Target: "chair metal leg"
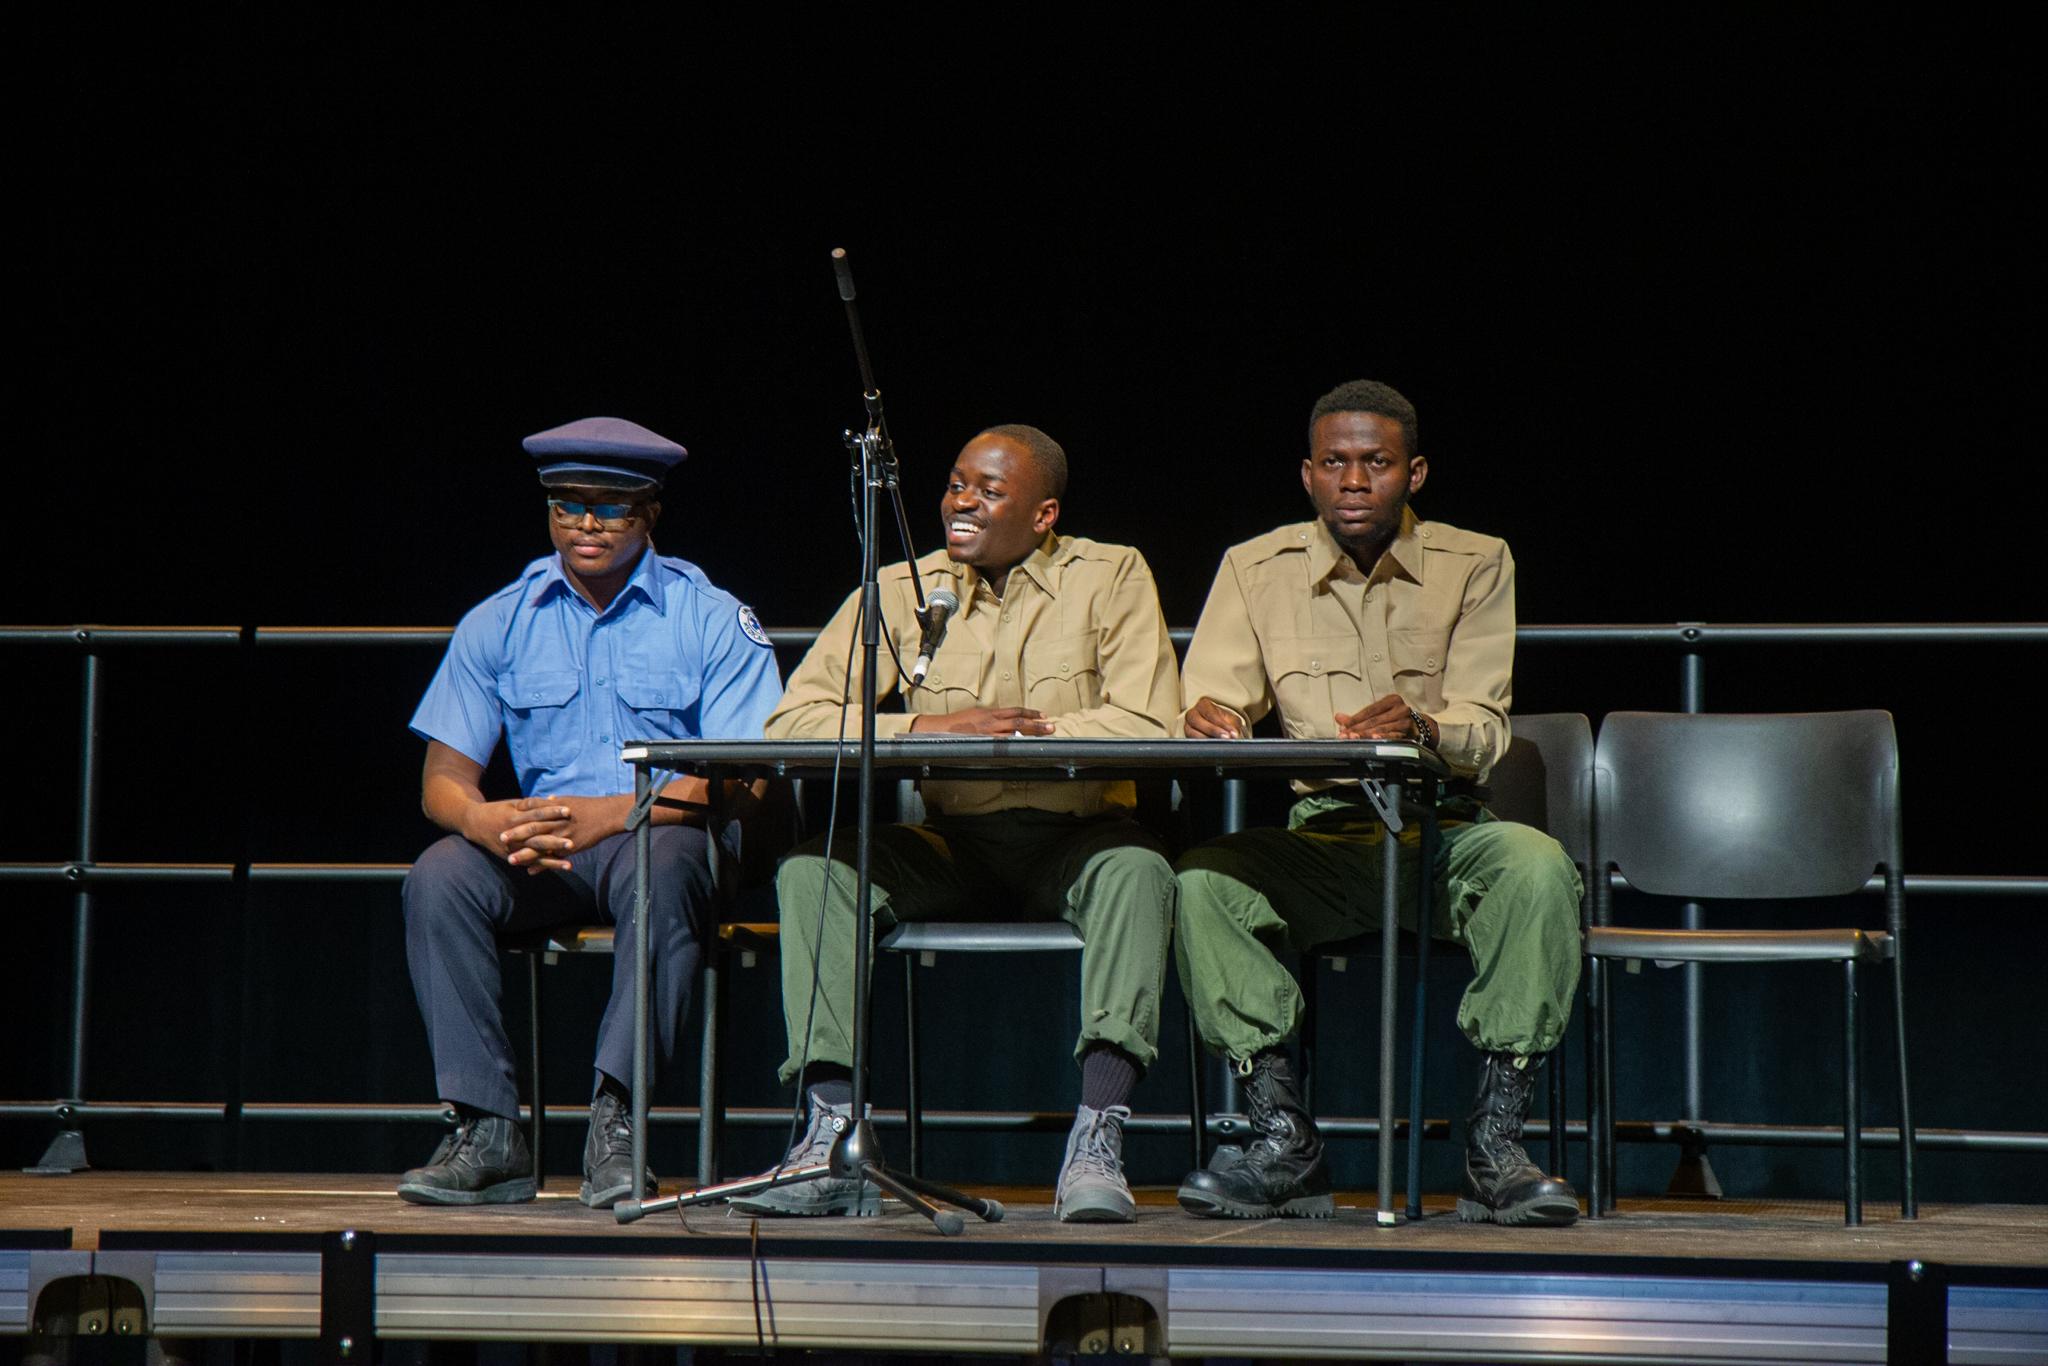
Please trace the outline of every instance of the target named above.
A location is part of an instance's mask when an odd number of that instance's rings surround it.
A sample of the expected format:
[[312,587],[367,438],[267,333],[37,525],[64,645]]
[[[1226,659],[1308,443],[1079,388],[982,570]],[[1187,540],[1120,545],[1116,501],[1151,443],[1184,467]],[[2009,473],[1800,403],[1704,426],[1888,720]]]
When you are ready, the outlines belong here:
[[723,1075],[720,1065],[725,1014],[724,980],[727,966],[722,938],[714,930],[704,947],[701,972],[702,1020],[700,1055],[698,1151],[698,1180],[701,1185],[716,1184],[721,1178],[724,1114]]
[[1892,964],[1895,1027],[1898,1073],[1901,1177],[1901,1219],[1917,1219],[1918,1209],[1915,1182],[1915,1152],[1916,1140],[1911,1109],[1907,1053],[1902,959],[1895,958]]
[[1604,1118],[1602,1161],[1604,1168],[1606,1212],[1616,1211],[1618,1198],[1618,1146],[1616,1133],[1618,1122],[1618,1101],[1614,1075],[1613,1016],[1613,973],[1611,963],[1603,969],[1600,1010],[1601,1020],[1599,1059],[1600,1083],[1603,1089],[1602,1107]]
[[530,1021],[531,1123],[529,1145],[534,1167],[536,1190],[543,1188],[545,1179],[544,1144],[545,1120],[544,1103],[542,1023],[542,953],[537,949],[527,955]]
[[1589,957],[1586,965],[1587,999],[1586,1062],[1588,1107],[1587,1132],[1589,1175],[1588,1218],[1601,1219],[1608,1211],[1609,1192],[1605,1159],[1611,1139],[1607,1129],[1607,1094],[1601,1074],[1600,1057],[1604,1044],[1603,1011],[1605,996],[1605,964],[1598,957]]
[[1297,977],[1303,1005],[1300,1025],[1297,1031],[1297,1042],[1301,1060],[1300,1085],[1303,1107],[1313,1116],[1315,1108],[1316,1055],[1318,1050],[1319,982],[1322,959],[1315,951],[1311,950],[1302,955]]
[[1191,1008],[1184,1004],[1189,1062],[1191,1137],[1191,1172],[1203,1169],[1206,1163],[1206,1134],[1207,1102],[1205,1080],[1206,1058]]
[[923,1127],[920,1061],[919,1005],[916,985],[917,957],[916,953],[906,953],[902,955],[904,963],[904,997],[906,1013],[906,1047],[908,1158],[909,1171],[913,1176],[922,1177]]
[[1567,1105],[1564,1046],[1562,1042],[1549,1056],[1550,1088],[1548,1107],[1549,1125],[1549,1171],[1560,1180],[1569,1180],[1566,1155]]
[[1860,1139],[1861,1091],[1858,1065],[1860,1048],[1856,959],[1844,959],[1844,1110],[1845,1224],[1853,1228],[1862,1224],[1862,1197],[1860,1179],[1861,1144]]

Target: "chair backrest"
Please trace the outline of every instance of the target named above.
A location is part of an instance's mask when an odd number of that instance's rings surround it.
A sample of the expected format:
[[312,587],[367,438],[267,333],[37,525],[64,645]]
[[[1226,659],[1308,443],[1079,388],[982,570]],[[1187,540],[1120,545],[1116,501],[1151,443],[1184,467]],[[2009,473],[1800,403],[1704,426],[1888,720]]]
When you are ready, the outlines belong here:
[[1489,776],[1487,808],[1498,818],[1535,827],[1551,835],[1580,867],[1591,867],[1594,739],[1588,717],[1577,713],[1517,715],[1511,718],[1512,742]]
[[1595,751],[1595,846],[1597,883],[1605,884],[1605,868],[1618,867],[1633,887],[1652,894],[1688,898],[1776,899],[1842,895],[1861,889],[1878,867],[1899,874],[1900,847],[1896,735],[1890,713],[1873,710],[1798,714],[1713,715],[1613,712],[1602,723]]

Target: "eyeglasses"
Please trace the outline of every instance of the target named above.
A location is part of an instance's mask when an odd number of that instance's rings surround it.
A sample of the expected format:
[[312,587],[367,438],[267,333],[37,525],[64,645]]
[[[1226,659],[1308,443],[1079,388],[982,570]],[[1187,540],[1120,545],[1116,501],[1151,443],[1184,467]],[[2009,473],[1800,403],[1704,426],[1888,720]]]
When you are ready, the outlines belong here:
[[627,529],[645,504],[638,502],[612,503],[588,503],[571,499],[549,498],[548,504],[553,520],[561,526],[579,526],[587,516],[595,517],[602,529],[615,531]]

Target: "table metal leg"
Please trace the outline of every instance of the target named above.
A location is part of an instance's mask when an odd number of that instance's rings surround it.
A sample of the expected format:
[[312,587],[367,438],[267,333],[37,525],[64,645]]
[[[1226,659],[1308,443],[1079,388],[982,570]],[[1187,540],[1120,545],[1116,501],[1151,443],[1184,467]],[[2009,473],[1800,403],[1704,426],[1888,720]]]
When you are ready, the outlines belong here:
[[1407,1144],[1406,1211],[1408,1219],[1419,1220],[1423,1217],[1421,1165],[1424,1130],[1424,1098],[1427,997],[1433,903],[1433,870],[1438,831],[1433,799],[1425,804],[1420,831],[1417,885],[1415,891],[1418,927],[1409,1062],[1409,1132]]
[[635,861],[633,914],[635,927],[634,982],[634,1030],[632,1072],[632,1200],[643,1199],[647,1161],[649,1099],[647,1045],[649,1014],[649,862],[651,855],[651,806],[652,774],[647,766],[635,765]]
[[1395,1083],[1398,973],[1399,889],[1397,861],[1397,825],[1390,820],[1383,827],[1385,845],[1383,863],[1380,1016],[1378,1187],[1377,1225],[1390,1227],[1398,1223],[1393,1196],[1393,1113],[1395,1106]]

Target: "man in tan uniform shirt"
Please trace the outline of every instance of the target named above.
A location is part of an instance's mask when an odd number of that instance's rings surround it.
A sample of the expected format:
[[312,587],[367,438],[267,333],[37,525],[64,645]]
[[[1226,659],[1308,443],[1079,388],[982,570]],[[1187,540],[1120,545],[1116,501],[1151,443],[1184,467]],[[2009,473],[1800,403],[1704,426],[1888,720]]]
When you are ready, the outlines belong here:
[[[948,546],[915,566],[926,588],[951,587],[960,603],[922,685],[910,686],[903,666],[920,641],[909,565],[898,563],[879,574],[886,645],[878,660],[877,693],[901,695],[905,710],[877,716],[877,736],[944,734],[1162,738],[1180,707],[1175,658],[1149,567],[1135,549],[1055,534],[1067,465],[1061,448],[1037,428],[1003,425],[980,433],[961,451],[940,506]],[[959,916],[1005,900],[1012,915],[1066,919],[1082,933],[1081,1102],[1060,1174],[1056,1206],[1065,1221],[1129,1221],[1135,1209],[1121,1170],[1122,1128],[1132,1087],[1153,1059],[1177,884],[1159,842],[1130,818],[1135,798],[1129,782],[931,782],[923,784],[927,823],[877,827],[870,860],[876,925]],[[784,1165],[824,1162],[839,1125],[849,1116],[855,879],[850,838],[827,861],[820,840],[793,852],[778,873],[788,1057],[780,1075],[805,1087],[811,1122]],[[861,691],[855,594],[822,631],[765,727],[770,739],[830,739],[856,726]],[[826,1178],[774,1189],[734,1204],[750,1212],[784,1214],[873,1213],[880,1194],[856,1179]]]
[[[1359,380],[1317,401],[1302,479],[1319,516],[1234,547],[1226,556],[1190,646],[1183,678],[1186,735],[1234,739],[1276,707],[1290,738],[1416,738],[1480,783],[1507,747],[1515,623],[1513,562],[1504,541],[1417,518],[1407,504],[1427,476],[1412,405],[1389,386]],[[1354,784],[1302,790],[1285,830],[1245,830],[1190,851],[1181,859],[1178,954],[1184,988],[1204,1040],[1239,1067],[1256,1138],[1235,1167],[1191,1173],[1180,1189],[1182,1207],[1201,1216],[1327,1216],[1332,1210],[1320,1136],[1298,1096],[1282,1044],[1300,1023],[1300,989],[1275,956],[1377,929],[1385,829]],[[1568,1022],[1580,965],[1578,872],[1554,839],[1530,827],[1495,820],[1475,800],[1447,802],[1432,877],[1436,892],[1432,934],[1466,944],[1476,971],[1459,1009],[1459,1025],[1483,1055],[1478,1102],[1468,1119],[1466,1176],[1460,1218],[1516,1224],[1568,1224],[1578,1216],[1575,1192],[1536,1167],[1518,1143],[1541,1057],[1559,1044]],[[1411,824],[1396,856],[1412,865],[1420,831]]]

